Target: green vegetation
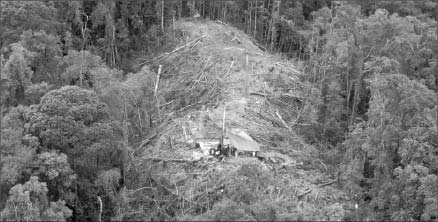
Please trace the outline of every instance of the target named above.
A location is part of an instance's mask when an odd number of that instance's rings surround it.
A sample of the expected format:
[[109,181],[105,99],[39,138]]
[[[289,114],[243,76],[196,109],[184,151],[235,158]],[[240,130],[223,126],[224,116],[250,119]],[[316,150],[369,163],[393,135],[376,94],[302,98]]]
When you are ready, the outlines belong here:
[[[382,1],[276,0],[133,0],[126,1],[99,0],[95,1],[0,1],[0,68],[1,130],[0,145],[0,220],[47,220],[62,221],[135,220],[386,220],[438,221],[438,101],[438,2],[431,0]],[[206,189],[204,194],[187,200],[180,196],[174,182],[152,173],[157,171],[157,165],[133,163],[137,146],[151,143],[160,144],[173,142],[158,140],[157,133],[182,109],[200,109],[196,100],[216,100],[223,84],[219,76],[207,77],[197,73],[187,74],[186,69],[208,69],[226,73],[229,67],[216,68],[192,52],[183,52],[195,62],[189,64],[180,57],[169,61],[162,59],[164,66],[162,77],[165,82],[177,81],[194,93],[189,97],[175,100],[184,93],[168,84],[162,97],[157,97],[154,91],[159,55],[174,50],[179,43],[189,39],[185,32],[175,27],[175,21],[193,17],[197,12],[202,19],[219,20],[245,32],[259,48],[295,63],[303,72],[298,81],[312,89],[296,101],[302,110],[315,110],[297,117],[292,127],[306,143],[316,148],[314,157],[324,165],[324,173],[338,179],[333,195],[341,197],[340,190],[360,207],[353,210],[344,209],[343,202],[330,203],[322,210],[297,198],[284,201],[269,199],[278,185],[291,194],[295,188],[282,183],[275,172],[252,165],[244,165],[235,172],[214,175],[216,181],[227,181],[221,192]],[[273,77],[267,81],[273,87],[290,88],[286,81]],[[293,111],[281,111],[288,123]],[[169,70],[170,64],[180,64],[179,70]],[[215,81],[215,85],[202,85],[202,80]],[[279,136],[270,140],[287,140]],[[167,106],[169,113],[161,114]],[[172,78],[172,72],[181,75]]]

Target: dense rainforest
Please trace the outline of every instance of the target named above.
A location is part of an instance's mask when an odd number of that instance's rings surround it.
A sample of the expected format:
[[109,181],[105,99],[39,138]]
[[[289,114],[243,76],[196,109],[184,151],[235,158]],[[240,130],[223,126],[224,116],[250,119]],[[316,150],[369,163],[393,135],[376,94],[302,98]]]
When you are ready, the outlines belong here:
[[[294,128],[306,143],[316,146],[318,157],[327,167],[327,173],[338,177],[338,187],[350,195],[359,206],[353,213],[343,215],[343,220],[423,220],[438,221],[438,134],[437,130],[438,60],[438,1],[390,0],[337,1],[323,0],[169,0],[23,1],[1,1],[0,5],[1,131],[0,146],[0,220],[46,220],[65,221],[138,220],[237,220],[239,202],[212,202],[213,210],[185,212],[184,205],[173,204],[184,200],[171,198],[166,190],[158,192],[165,204],[153,200],[145,201],[136,196],[127,197],[126,190],[144,186],[157,187],[170,182],[156,179],[137,185],[139,175],[133,163],[133,150],[146,138],[151,138],[162,120],[154,86],[155,80],[148,77],[144,72],[155,73],[159,66],[152,65],[145,69],[141,65],[161,54],[172,50],[188,37],[174,25],[180,19],[218,20],[245,32],[260,49],[295,63],[303,72],[301,81],[315,89],[299,101],[316,110],[309,118],[297,118]],[[276,220],[274,207],[258,206],[266,210],[265,217],[251,217],[259,220]],[[143,208],[126,209],[127,202]],[[268,175],[257,180],[267,181]],[[307,219],[298,217],[291,220]]]

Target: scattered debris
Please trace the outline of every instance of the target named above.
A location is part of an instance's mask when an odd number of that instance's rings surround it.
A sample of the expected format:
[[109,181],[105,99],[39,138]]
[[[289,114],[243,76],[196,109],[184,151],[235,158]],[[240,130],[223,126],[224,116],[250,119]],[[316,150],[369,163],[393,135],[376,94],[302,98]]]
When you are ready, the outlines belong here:
[[[186,30],[187,41],[171,51],[144,63],[154,70],[162,65],[160,76],[159,89],[155,93],[162,118],[157,121],[159,128],[146,138],[132,154],[137,171],[169,182],[162,187],[180,199],[188,213],[198,210],[207,203],[216,195],[225,195],[228,188],[245,175],[245,178],[257,178],[258,172],[263,172],[272,177],[276,184],[274,188],[258,188],[274,201],[312,201],[317,206],[322,206],[339,197],[333,197],[333,187],[328,185],[315,186],[315,178],[325,181],[325,174],[320,172],[316,166],[307,163],[319,162],[314,147],[306,144],[294,132],[294,124],[299,124],[309,111],[303,111],[301,103],[305,100],[307,87],[300,79],[302,74],[293,65],[274,56],[266,55],[263,48],[242,32],[220,21],[175,21],[175,28]],[[141,192],[146,193],[149,189],[136,190],[136,196]],[[257,171],[243,169],[257,167]],[[155,78],[156,73],[152,73],[151,79]]]

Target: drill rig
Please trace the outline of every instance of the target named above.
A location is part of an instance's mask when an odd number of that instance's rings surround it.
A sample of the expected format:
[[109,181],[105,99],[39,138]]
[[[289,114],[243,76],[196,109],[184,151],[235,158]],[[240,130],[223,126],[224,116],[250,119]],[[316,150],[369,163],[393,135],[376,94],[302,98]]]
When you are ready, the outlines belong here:
[[225,125],[226,109],[224,104],[223,120],[222,125],[221,135],[219,139],[219,145],[218,143],[217,147],[214,147],[209,150],[209,154],[218,158],[228,157],[234,155],[235,155],[235,151],[237,150],[228,143],[226,144],[224,143],[225,139]]
[[229,157],[233,156],[240,157],[244,156],[253,157],[261,157],[260,145],[255,141],[245,132],[243,130],[233,129],[229,132],[226,132],[225,127],[226,111],[224,105],[222,128],[220,134],[218,131],[212,132],[204,131],[204,137],[196,139],[196,146],[204,150],[204,153],[222,160],[225,157]]

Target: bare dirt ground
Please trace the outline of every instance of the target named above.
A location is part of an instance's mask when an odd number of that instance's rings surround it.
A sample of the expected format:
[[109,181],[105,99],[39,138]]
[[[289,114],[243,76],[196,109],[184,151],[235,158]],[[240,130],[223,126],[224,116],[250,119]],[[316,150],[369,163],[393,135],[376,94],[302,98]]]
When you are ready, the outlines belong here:
[[[313,111],[309,106],[303,105],[303,98],[310,89],[301,81],[302,75],[298,68],[286,61],[265,52],[240,30],[216,21],[179,21],[176,25],[184,34],[182,43],[171,52],[165,53],[148,62],[144,69],[156,70],[157,65],[163,66],[158,93],[160,104],[161,123],[151,137],[145,139],[133,156],[136,169],[143,175],[165,178],[172,190],[186,202],[184,213],[178,216],[199,214],[198,204],[209,199],[212,190],[221,187],[221,198],[234,198],[226,195],[237,191],[232,190],[240,178],[254,176],[240,173],[243,166],[253,166],[270,177],[273,182],[266,186],[258,188],[258,202],[267,201],[277,206],[279,218],[284,220],[302,218],[306,220],[341,220],[344,210],[342,205],[350,199],[336,187],[336,179],[324,172],[327,167],[316,156],[315,148],[305,143],[293,130],[298,117],[309,118]],[[242,129],[261,145],[261,150],[268,158],[264,161],[248,157],[232,157],[221,161],[203,155],[201,150],[194,145],[194,140],[198,137],[219,137],[221,128],[224,106],[226,111],[225,130]],[[285,207],[284,202],[296,203],[295,208]],[[207,201],[207,212],[215,203]],[[314,215],[326,214],[326,219]],[[229,189],[229,193],[222,190]]]

